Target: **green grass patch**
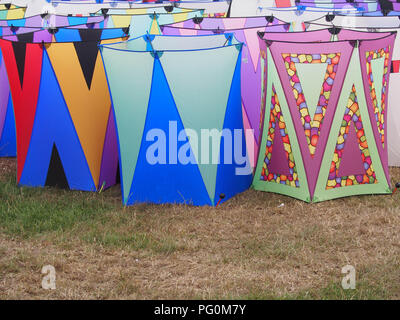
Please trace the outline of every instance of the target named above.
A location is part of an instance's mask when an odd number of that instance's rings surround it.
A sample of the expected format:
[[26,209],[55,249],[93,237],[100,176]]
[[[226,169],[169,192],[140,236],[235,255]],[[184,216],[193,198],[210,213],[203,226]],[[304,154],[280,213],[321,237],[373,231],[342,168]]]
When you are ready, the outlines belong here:
[[11,235],[26,238],[54,231],[63,232],[71,229],[78,223],[95,221],[97,216],[113,208],[106,202],[98,200],[96,195],[90,193],[44,188],[17,188],[11,180],[5,183],[0,184],[0,226],[5,233]]
[[65,190],[54,188],[36,188],[16,187],[13,176],[0,184],[0,228],[4,234],[25,239],[37,237],[48,238],[54,241],[68,242],[72,239],[79,239],[88,243],[112,247],[122,247],[134,250],[149,250],[154,253],[161,254],[169,254],[179,249],[173,237],[167,234],[158,235],[156,230],[147,233],[145,229],[146,214],[146,205],[124,209],[120,201],[116,201],[114,196],[115,190],[108,190],[100,194],[95,193]]
[[[240,300],[383,300],[391,298],[390,293],[385,288],[373,285],[365,281],[358,282],[355,289],[344,290],[339,282],[331,282],[328,286],[321,288],[314,288],[305,290],[295,293],[289,293],[281,295],[269,290],[260,290],[251,291],[247,294],[236,296],[230,296],[222,297],[223,300],[229,299]],[[216,298],[221,300],[221,297]]]

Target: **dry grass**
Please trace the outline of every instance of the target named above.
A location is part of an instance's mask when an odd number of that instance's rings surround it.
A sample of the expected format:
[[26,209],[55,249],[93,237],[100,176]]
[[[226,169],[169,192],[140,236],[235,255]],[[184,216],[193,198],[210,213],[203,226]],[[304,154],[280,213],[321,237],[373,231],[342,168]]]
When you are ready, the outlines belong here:
[[[115,187],[101,194],[95,194],[48,189],[35,190],[15,188],[13,175],[16,170],[12,159],[0,160],[1,200],[0,231],[0,298],[5,299],[126,299],[208,299],[400,299],[400,193],[390,196],[370,196],[354,197],[316,204],[308,204],[283,196],[249,190],[216,209],[173,205],[139,205],[123,209],[121,205],[119,189]],[[41,267],[48,264],[54,265],[57,272],[57,289],[52,292],[41,288]],[[341,288],[341,268],[348,264],[355,266],[357,273],[357,289],[346,291]],[[393,181],[400,181],[400,169],[391,169]]]

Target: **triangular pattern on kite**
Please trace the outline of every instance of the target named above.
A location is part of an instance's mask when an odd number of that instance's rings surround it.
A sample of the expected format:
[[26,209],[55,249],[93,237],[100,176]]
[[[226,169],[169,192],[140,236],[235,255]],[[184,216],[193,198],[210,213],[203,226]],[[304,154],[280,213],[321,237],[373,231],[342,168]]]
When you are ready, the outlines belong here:
[[[88,191],[95,191],[96,187],[94,182],[78,137],[73,124],[66,104],[61,92],[57,79],[53,70],[47,53],[44,53],[43,58],[42,71],[42,75],[40,83],[40,91],[43,93],[48,90],[53,94],[41,94],[39,95],[29,147],[19,182],[20,185],[35,186],[44,186],[47,180],[55,184],[55,178],[63,178],[63,175],[54,175],[48,176],[49,165],[53,156],[53,163],[54,167],[50,173],[60,173],[60,165],[57,161],[57,154],[66,177],[69,188]],[[57,148],[57,153],[53,150],[55,145]],[[59,184],[65,186],[62,180]]]
[[[301,120],[311,156],[315,155],[328,104],[334,82],[340,59],[340,53],[320,54],[288,54],[284,53],[282,56],[289,79],[290,85],[292,89]],[[297,70],[296,65],[303,64],[315,64],[313,63],[326,65],[326,70],[323,83],[319,92],[318,105],[310,110],[305,98],[305,94]],[[310,117],[313,112],[314,114],[313,118]]]
[[9,93],[8,103],[6,108],[7,108],[3,125],[0,129],[0,157],[15,157],[17,152],[16,147],[16,135],[15,120],[11,96]]
[[26,53],[27,43],[14,41],[12,44],[14,51],[15,58],[19,79],[21,88],[23,88],[25,65]]
[[[183,202],[187,204],[192,204],[195,197],[200,204],[205,205],[211,205],[209,197],[198,167],[194,157],[190,157],[193,153],[186,134],[180,137],[179,141],[175,141],[171,129],[171,125],[176,127],[176,134],[181,133],[184,128],[177,109],[160,62],[157,58],[154,63],[153,80],[153,84],[148,106],[146,121],[143,134],[142,142],[127,204],[133,204],[137,202],[153,202],[157,203],[174,202]],[[183,151],[186,145],[191,162],[184,164],[170,159],[179,157],[177,153]],[[165,137],[166,141],[158,140],[161,137],[154,137],[154,141],[148,138],[154,130],[169,133]],[[176,148],[172,147],[170,143],[177,143]],[[154,145],[156,149],[152,152]],[[158,108],[161,104],[163,108]]]
[[[362,184],[370,184],[377,183],[376,175],[373,167],[367,140],[365,134],[358,103],[356,90],[354,85],[353,85],[345,111],[342,123],[340,129],[327,183],[326,189],[338,188],[348,186]],[[350,147],[346,144],[354,144],[356,141],[358,148]],[[361,161],[361,168],[356,166]],[[349,168],[343,168],[346,166],[352,166]],[[346,152],[353,153],[347,155]],[[346,174],[344,177],[341,173]],[[354,141],[354,136],[357,139]],[[354,162],[354,157],[357,160]]]
[[68,189],[69,187],[67,179],[64,170],[60,157],[60,156],[55,143],[54,144],[52,150],[49,167],[48,166],[47,178],[46,176],[45,186],[60,187],[58,188]]
[[272,92],[268,131],[267,136],[266,148],[263,165],[261,173],[261,180],[270,182],[274,182],[286,185],[292,187],[299,187],[299,182],[296,165],[292,151],[289,137],[284,118],[277,94],[274,86],[272,86]]
[[91,87],[92,80],[95,67],[99,51],[98,49],[98,45],[101,39],[102,29],[93,29],[95,30],[87,29],[80,29],[79,32],[81,37],[81,41],[74,42],[74,47],[80,63],[82,71],[84,75],[89,90]]
[[[220,162],[222,165],[218,165],[214,201],[222,203],[235,195],[239,192],[245,191],[251,183],[253,177],[252,175],[253,169],[250,158],[253,156],[248,152],[252,152],[251,148],[252,144],[249,144],[249,150],[246,149],[246,132],[242,131],[243,123],[241,97],[240,79],[241,75],[241,53],[240,53],[234,73],[226,109],[223,127],[223,131],[230,132],[233,136],[234,146],[231,146],[231,140],[222,137],[220,147]],[[225,159],[226,155],[233,158],[230,164]],[[233,156],[229,153],[230,147],[234,148]],[[240,156],[240,162],[235,156]],[[251,133],[251,138],[255,137]]]
[[[390,71],[389,64],[390,50],[390,46],[376,50],[367,51],[365,55],[366,55],[366,59],[367,69],[366,69],[370,95],[370,100],[371,98],[374,110],[375,119],[383,148],[385,147],[385,120],[387,95],[389,76]],[[383,58],[384,60],[383,64],[381,63],[374,64],[374,60]],[[377,76],[382,76],[382,79],[374,79],[374,74]],[[384,68],[382,73],[382,70],[377,70],[379,66]],[[381,88],[381,91],[378,95],[377,88]],[[375,84],[380,81],[379,85]],[[380,96],[380,102],[378,100]]]

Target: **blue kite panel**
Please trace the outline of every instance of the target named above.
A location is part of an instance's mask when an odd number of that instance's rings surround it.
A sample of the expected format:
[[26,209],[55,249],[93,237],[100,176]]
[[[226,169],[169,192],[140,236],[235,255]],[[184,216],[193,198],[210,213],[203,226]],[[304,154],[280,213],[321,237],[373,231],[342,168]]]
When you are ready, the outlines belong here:
[[55,145],[59,154],[63,169],[69,185],[69,189],[74,189],[88,191],[95,191],[96,188],[92,177],[83,151],[56,77],[54,71],[51,66],[47,52],[44,50],[43,59],[41,81],[39,95],[35,117],[29,148],[20,181],[20,185],[35,186],[44,186],[48,174],[50,161],[54,145]]
[[16,157],[16,133],[15,120],[12,101],[11,94],[9,96],[7,108],[6,115],[3,128],[3,132],[1,133],[0,146],[0,157]]
[[[220,165],[218,166],[216,186],[215,199],[216,203],[221,198],[221,203],[237,194],[246,190],[249,188],[252,182],[252,169],[246,170],[249,174],[241,174],[239,169],[245,167],[245,164],[240,164],[235,163],[234,151],[236,146],[241,146],[240,151],[243,156],[247,156],[247,162],[250,167],[251,168],[248,155],[246,155],[246,145],[245,136],[243,128],[243,122],[241,100],[241,82],[240,78],[241,62],[241,54],[240,52],[238,59],[233,78],[224,121],[224,129],[230,130],[232,139],[232,140],[228,142],[232,144],[232,151],[228,158],[232,159],[232,164],[224,163],[225,155],[225,145],[227,141],[222,137],[220,148]],[[236,141],[234,131],[236,129],[241,129],[241,141]]]
[[[177,143],[177,148],[171,147],[169,140],[169,136],[170,122],[176,125],[178,135],[184,128],[175,104],[171,91],[169,87],[163,70],[160,62],[157,58],[154,64],[152,90],[150,96],[142,143],[130,193],[128,204],[132,204],[136,202],[171,203],[182,203],[198,205],[211,205],[211,200],[208,195],[205,185],[203,181],[197,164],[182,164],[176,156],[178,151],[184,144],[189,145],[188,139],[185,134],[185,141],[178,141],[173,135],[171,140]],[[166,140],[165,151],[166,164],[150,164],[146,156],[149,147],[156,142],[152,141],[146,141],[146,136],[151,129],[158,129],[165,133]],[[170,157],[178,161],[169,162]],[[170,153],[170,147],[174,154]]]

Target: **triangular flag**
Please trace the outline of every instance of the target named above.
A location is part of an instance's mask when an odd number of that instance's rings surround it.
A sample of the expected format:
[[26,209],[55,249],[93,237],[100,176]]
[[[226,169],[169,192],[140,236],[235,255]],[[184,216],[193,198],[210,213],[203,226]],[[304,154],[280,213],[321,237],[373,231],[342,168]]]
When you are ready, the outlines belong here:
[[160,35],[162,34],[156,17],[154,14],[149,32],[150,34],[155,35]]
[[267,29],[265,28],[261,28],[257,29],[246,29],[245,28],[244,33],[246,40],[246,44],[248,48],[254,69],[255,72],[257,72],[257,68],[259,63],[260,57],[260,44],[259,40],[258,31],[263,32]]
[[107,28],[124,28],[130,25],[131,24],[132,16],[130,15],[113,15],[115,16],[111,16],[111,18],[112,24],[108,25],[107,24]]
[[182,12],[180,13],[176,13],[172,14],[173,19],[175,23],[178,22],[184,21],[188,20],[188,12]]

